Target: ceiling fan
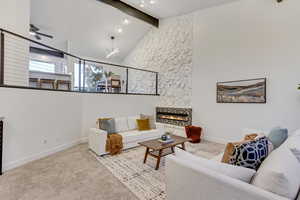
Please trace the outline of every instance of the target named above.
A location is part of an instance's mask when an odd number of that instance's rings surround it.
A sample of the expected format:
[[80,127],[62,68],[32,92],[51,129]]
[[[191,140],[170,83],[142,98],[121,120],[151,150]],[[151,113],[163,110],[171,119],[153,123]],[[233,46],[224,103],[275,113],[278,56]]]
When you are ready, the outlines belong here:
[[112,47],[110,51],[109,49],[108,55],[107,53],[106,58],[108,59],[114,56],[120,52],[120,49],[119,48],[115,48],[114,45],[114,43],[115,37],[113,36],[110,37],[112,43]]
[[50,35],[43,33],[39,32],[40,29],[34,25],[32,24],[30,24],[30,29],[29,31],[30,35],[34,36],[37,40],[41,40],[43,38],[41,37],[46,37],[51,39],[55,38],[51,35]]

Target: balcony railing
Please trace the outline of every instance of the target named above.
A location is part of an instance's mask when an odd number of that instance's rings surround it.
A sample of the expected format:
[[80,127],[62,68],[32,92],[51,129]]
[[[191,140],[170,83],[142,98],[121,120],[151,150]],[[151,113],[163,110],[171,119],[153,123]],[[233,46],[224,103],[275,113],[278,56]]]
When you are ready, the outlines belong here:
[[110,63],[100,61],[85,59],[62,50],[50,46],[15,33],[0,28],[0,87],[9,87],[29,89],[49,90],[75,92],[94,93],[119,94],[154,95],[159,95],[158,86],[159,73],[158,72]]

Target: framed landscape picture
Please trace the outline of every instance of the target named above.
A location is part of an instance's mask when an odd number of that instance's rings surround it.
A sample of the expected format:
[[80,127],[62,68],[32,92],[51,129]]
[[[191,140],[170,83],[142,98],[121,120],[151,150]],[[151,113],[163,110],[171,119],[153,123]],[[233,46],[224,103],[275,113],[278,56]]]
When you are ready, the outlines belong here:
[[217,83],[217,103],[266,103],[266,78],[260,78],[258,79],[254,79],[244,80],[225,82],[221,82]]

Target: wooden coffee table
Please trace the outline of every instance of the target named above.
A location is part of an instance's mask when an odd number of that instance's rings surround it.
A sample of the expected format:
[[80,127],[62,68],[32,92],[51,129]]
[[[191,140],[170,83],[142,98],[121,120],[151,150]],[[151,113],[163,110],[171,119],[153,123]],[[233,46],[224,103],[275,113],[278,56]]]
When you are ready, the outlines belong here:
[[[144,159],[144,163],[146,163],[148,155],[153,156],[151,157],[157,158],[157,162],[155,170],[158,170],[159,168],[161,158],[170,154],[174,153],[174,148],[177,146],[182,149],[185,150],[185,143],[189,141],[190,141],[190,139],[178,136],[172,135],[171,137],[175,141],[169,144],[164,144],[158,141],[159,139],[150,140],[148,141],[138,143],[142,146],[146,147],[146,150]],[[179,146],[177,145],[181,145],[181,147]]]

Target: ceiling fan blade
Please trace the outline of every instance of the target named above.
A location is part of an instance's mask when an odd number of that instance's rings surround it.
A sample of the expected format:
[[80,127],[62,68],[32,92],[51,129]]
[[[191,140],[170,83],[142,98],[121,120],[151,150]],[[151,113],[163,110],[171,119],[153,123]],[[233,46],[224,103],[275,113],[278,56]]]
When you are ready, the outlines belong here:
[[37,40],[41,40],[41,37],[39,35],[35,35],[35,37]]
[[30,30],[32,30],[34,32],[41,30],[35,26],[36,25],[30,24]]
[[55,38],[51,35],[46,34],[38,32],[36,32],[36,34],[42,36],[47,37],[52,39]]

